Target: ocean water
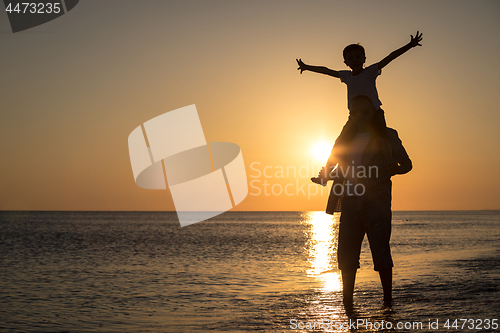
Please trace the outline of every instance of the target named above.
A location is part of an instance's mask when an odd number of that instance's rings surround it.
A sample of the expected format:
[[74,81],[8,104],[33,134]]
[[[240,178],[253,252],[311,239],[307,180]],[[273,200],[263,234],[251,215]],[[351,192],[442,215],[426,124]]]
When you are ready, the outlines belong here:
[[500,211],[446,211],[442,212],[394,212],[391,244],[394,262],[394,304],[391,310],[382,308],[382,293],[378,276],[373,270],[370,252],[365,238],[354,298],[355,306],[352,313],[346,313],[341,303],[341,281],[336,262],[338,219],[321,212],[228,212],[208,221],[181,228],[174,213],[146,212],[0,212],[0,332],[299,332],[391,332],[498,331],[500,288]]

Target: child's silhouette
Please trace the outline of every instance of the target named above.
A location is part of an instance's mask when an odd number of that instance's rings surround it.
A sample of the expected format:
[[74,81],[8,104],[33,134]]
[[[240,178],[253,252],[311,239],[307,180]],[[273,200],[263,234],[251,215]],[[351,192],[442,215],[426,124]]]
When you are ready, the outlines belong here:
[[[369,96],[376,110],[373,122],[374,133],[377,138],[385,158],[392,173],[397,168],[397,164],[393,158],[386,127],[384,112],[380,107],[382,104],[379,99],[375,83],[376,78],[380,74],[382,69],[393,60],[412,48],[417,46],[421,46],[422,35],[418,30],[414,38],[412,34],[410,42],[404,46],[394,51],[379,62],[364,69],[364,64],[366,59],[364,48],[358,44],[353,44],[346,46],[343,52],[344,62],[352,70],[346,70],[336,71],[326,67],[305,65],[299,58],[297,61],[300,72],[309,71],[324,74],[338,78],[347,85],[348,91],[348,104],[355,96],[362,95]],[[345,138],[350,136],[352,129],[351,122],[348,120],[336,141],[329,160],[326,166],[317,178],[310,178],[314,182],[323,185],[330,179],[329,174],[338,162],[338,146],[343,142]]]

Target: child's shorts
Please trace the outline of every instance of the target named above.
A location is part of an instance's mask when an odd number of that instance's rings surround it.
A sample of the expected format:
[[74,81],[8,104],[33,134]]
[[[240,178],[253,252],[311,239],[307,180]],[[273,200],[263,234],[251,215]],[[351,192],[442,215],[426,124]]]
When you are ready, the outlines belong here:
[[[377,109],[372,119],[372,123],[375,137],[379,138],[388,139],[388,133],[386,127],[386,123],[383,109]],[[334,148],[351,140],[357,135],[354,125],[349,116],[349,119],[343,128],[340,134],[335,142]]]

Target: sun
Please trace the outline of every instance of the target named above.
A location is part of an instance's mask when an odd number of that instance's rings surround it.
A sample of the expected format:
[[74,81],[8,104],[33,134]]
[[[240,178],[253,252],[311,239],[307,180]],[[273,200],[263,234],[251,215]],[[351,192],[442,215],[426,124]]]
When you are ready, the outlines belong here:
[[324,163],[328,160],[332,148],[332,144],[330,144],[325,141],[321,141],[314,144],[311,151],[312,156],[318,161]]

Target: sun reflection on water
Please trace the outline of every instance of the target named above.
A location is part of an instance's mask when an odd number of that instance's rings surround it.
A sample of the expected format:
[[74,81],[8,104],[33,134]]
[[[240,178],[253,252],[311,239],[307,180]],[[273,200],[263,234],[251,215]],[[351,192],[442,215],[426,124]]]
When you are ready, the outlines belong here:
[[338,217],[332,218],[332,216],[322,212],[307,212],[305,218],[305,222],[310,225],[308,241],[307,247],[309,251],[309,258],[310,268],[307,272],[308,276],[313,276],[321,282],[324,291],[340,291],[342,288],[340,273],[337,268],[337,259],[336,259],[338,227]]
[[[314,279],[319,283],[319,287],[311,297],[307,299],[307,305],[304,306],[301,312],[306,321],[315,322],[324,322],[333,324],[347,322],[349,319],[342,304],[342,285],[340,273],[337,267],[337,245],[339,221],[339,215],[333,217],[323,212],[308,212],[303,215],[303,223],[308,226],[306,234],[308,240],[305,245],[305,249],[307,254],[308,268],[305,273]],[[348,332],[348,329],[341,328],[337,329],[332,326],[326,331],[331,332]]]

